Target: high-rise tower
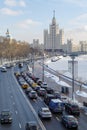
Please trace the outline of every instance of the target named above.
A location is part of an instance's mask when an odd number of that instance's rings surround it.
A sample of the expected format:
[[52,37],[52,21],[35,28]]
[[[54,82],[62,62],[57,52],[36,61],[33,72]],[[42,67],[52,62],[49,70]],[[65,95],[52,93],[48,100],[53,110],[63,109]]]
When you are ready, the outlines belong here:
[[43,49],[48,50],[55,51],[61,49],[61,45],[63,44],[63,36],[64,34],[62,28],[60,31],[59,26],[56,22],[55,14],[55,10],[54,9],[53,14],[52,22],[49,26],[49,34],[48,32],[45,28],[44,33],[44,46],[45,48]]

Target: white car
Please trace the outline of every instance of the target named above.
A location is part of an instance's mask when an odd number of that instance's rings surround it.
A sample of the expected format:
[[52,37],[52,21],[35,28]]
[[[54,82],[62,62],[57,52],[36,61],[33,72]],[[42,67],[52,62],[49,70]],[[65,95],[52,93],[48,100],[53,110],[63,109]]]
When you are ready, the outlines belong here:
[[37,99],[37,95],[36,91],[32,91],[34,90],[30,91],[28,95],[29,95],[29,98],[33,99]]
[[1,72],[7,72],[7,71],[6,67],[1,67]]
[[46,118],[47,120],[47,118],[51,119],[52,118],[52,114],[48,107],[43,107],[38,111],[38,115],[42,118]]
[[41,87],[46,89],[48,86],[46,82],[43,82],[41,85]]

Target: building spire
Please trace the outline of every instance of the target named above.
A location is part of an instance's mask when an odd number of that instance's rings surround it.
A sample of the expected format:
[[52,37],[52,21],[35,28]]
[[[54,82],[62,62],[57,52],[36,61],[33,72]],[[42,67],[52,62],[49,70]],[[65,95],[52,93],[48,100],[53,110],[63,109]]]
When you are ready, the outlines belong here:
[[10,34],[9,33],[9,30],[7,29],[6,35]]
[[10,38],[9,29],[7,29],[6,36],[6,38]]
[[55,10],[53,10],[53,16],[55,19]]
[[55,13],[55,10],[53,10],[53,14],[52,25],[56,25]]

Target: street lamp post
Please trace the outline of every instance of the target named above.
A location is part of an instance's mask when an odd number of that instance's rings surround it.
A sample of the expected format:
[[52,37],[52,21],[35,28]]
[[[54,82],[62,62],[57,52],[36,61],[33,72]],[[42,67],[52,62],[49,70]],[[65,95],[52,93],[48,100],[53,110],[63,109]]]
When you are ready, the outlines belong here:
[[73,55],[72,57],[72,99],[74,99],[74,61],[75,57]]
[[34,76],[34,53],[33,51],[32,60],[32,72]]
[[43,58],[42,69],[42,80],[44,83],[44,51],[43,53]]
[[72,100],[75,99],[74,85],[74,60],[77,55],[75,54],[71,54],[70,56],[72,60]]

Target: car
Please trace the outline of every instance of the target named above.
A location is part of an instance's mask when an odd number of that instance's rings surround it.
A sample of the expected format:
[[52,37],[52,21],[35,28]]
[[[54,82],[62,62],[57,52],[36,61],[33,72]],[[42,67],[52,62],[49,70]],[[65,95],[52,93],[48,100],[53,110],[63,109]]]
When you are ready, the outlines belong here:
[[37,91],[41,88],[38,84],[36,87],[33,87],[33,90]]
[[20,69],[21,68],[23,67],[23,63],[19,63],[18,65]]
[[27,74],[30,78],[32,77],[32,73],[28,71]]
[[26,72],[21,72],[22,77],[25,79],[27,77]]
[[8,69],[12,67],[11,63],[7,63],[9,64],[5,64],[5,67]]
[[38,82],[36,81],[40,79],[39,78],[33,75],[31,75],[31,79],[35,82]]
[[37,90],[38,95],[41,96],[45,96],[47,92],[46,91],[44,88],[39,88],[41,89]]
[[62,104],[67,105],[69,98],[67,96],[63,95],[61,95],[60,100],[64,103]]
[[40,79],[38,77],[34,77],[33,80],[36,82],[38,82],[36,81]]
[[25,82],[21,84],[21,87],[24,89],[26,89],[30,86]]
[[25,126],[25,130],[39,130],[39,128],[38,124],[34,121],[29,121],[31,122],[27,122]]
[[47,86],[46,90],[48,94],[53,94],[54,92],[54,90],[52,88],[48,87]]
[[24,78],[28,83],[29,79],[29,78],[26,74]]
[[72,115],[63,115],[61,119],[61,121],[65,126],[67,128],[74,128],[75,129],[76,128],[77,130],[78,126],[78,122],[76,118]]
[[70,114],[80,115],[80,110],[79,105],[75,102],[69,102],[65,104],[65,110]]
[[48,86],[46,82],[42,82],[41,87],[46,89]]
[[58,91],[54,91],[53,95],[57,98],[61,99],[61,93]]
[[52,117],[51,111],[50,111],[48,107],[43,107],[38,111],[38,115],[42,118],[44,118],[49,119],[47,118],[51,119]]
[[56,99],[54,95],[52,94],[46,94],[44,97],[44,102],[48,105],[50,104],[48,103],[52,100],[50,99]]
[[15,72],[14,74],[17,78],[21,76],[20,73],[21,72]]
[[23,83],[25,83],[25,79],[24,81],[23,77],[19,76],[18,81],[21,86]]
[[35,90],[34,92],[33,90],[29,92],[28,96],[32,99],[36,99],[37,98],[37,94]]
[[1,72],[7,72],[7,71],[6,67],[2,66],[4,67],[1,67]]
[[30,85],[31,87],[34,82],[32,79],[29,79],[28,82]]
[[63,102],[59,99],[51,99],[49,103],[49,107],[53,114],[54,113],[62,114],[65,108],[64,109],[64,105]]
[[37,81],[37,84],[41,86],[42,82],[39,78]]
[[11,112],[8,110],[3,110],[2,112],[1,110],[0,119],[1,124],[5,124],[6,123],[11,124],[12,122]]
[[31,85],[33,82],[33,80],[27,76],[26,75],[25,81],[26,79],[27,83]]
[[31,85],[32,89],[33,88],[37,86],[37,83],[33,82]]
[[31,87],[27,87],[29,88],[25,89],[25,92],[28,96],[29,92],[31,92],[33,89]]

